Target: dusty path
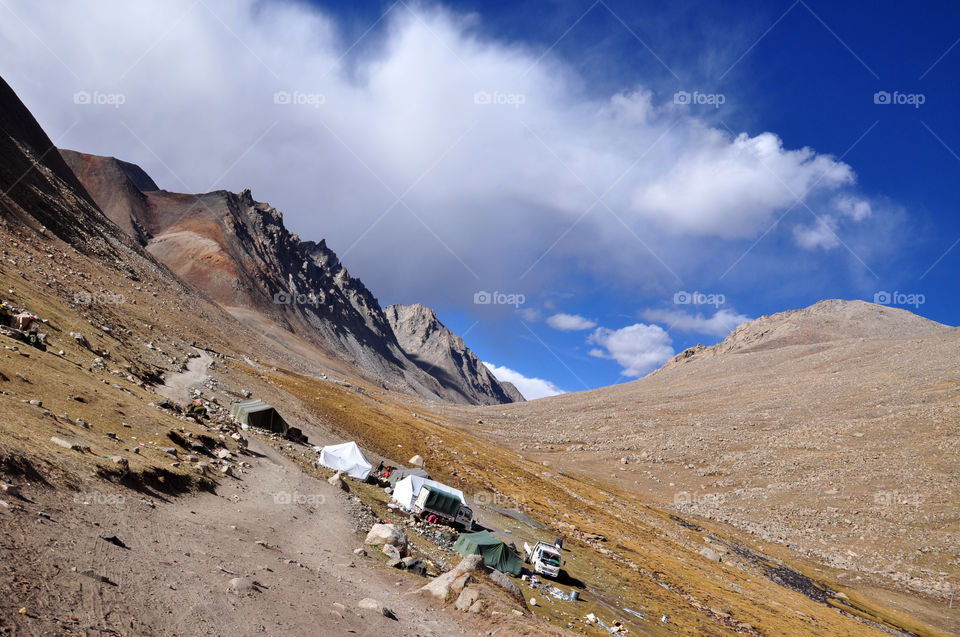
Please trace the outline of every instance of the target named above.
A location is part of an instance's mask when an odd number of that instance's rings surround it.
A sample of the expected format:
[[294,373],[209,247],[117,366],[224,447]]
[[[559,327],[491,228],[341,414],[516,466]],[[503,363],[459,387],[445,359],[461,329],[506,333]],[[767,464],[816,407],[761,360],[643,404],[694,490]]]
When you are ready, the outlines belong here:
[[213,359],[207,351],[199,349],[193,349],[200,355],[187,361],[187,371],[178,373],[170,373],[166,375],[163,386],[158,387],[156,391],[161,395],[178,404],[188,403],[193,397],[192,392],[193,388],[202,386],[208,376],[207,372]]
[[[225,478],[216,495],[207,493],[167,499],[144,497],[130,490],[107,490],[79,495],[31,486],[23,491],[27,499],[0,511],[0,585],[3,594],[0,630],[9,634],[138,635],[436,635],[475,634],[453,610],[431,610],[427,600],[410,593],[425,582],[421,578],[377,566],[374,558],[352,554],[360,544],[342,492],[301,472],[294,463],[259,441],[250,440],[252,470],[236,479]],[[357,607],[358,600],[372,596],[396,612],[399,622]],[[227,591],[231,577],[247,576],[259,584],[259,591],[240,596]],[[115,534],[128,548],[121,548],[98,537]],[[91,578],[93,574],[109,579],[114,585]],[[15,613],[20,606],[27,609],[26,616]]]

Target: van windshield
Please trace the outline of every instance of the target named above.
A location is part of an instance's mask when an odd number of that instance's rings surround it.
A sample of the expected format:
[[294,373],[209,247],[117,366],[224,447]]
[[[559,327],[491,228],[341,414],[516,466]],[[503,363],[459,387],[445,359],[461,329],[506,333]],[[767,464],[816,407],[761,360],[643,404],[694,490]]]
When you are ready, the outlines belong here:
[[553,566],[560,566],[560,558],[558,555],[545,552],[543,552],[540,559],[544,563]]

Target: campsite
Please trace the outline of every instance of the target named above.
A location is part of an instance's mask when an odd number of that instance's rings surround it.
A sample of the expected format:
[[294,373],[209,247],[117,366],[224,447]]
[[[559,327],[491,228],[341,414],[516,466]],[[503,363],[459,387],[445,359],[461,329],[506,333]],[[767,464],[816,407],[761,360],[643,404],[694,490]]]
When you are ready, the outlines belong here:
[[[365,452],[353,441],[312,448],[319,456],[310,464],[314,470],[335,472],[329,481],[350,477],[347,488],[369,506],[379,520],[407,529],[404,552],[391,545],[383,545],[381,558],[387,567],[401,569],[417,575],[436,577],[451,570],[462,557],[478,556],[487,569],[515,579],[518,589],[533,607],[556,619],[590,618],[585,625],[598,627],[608,634],[628,634],[628,630],[613,618],[608,626],[597,614],[609,615],[614,609],[601,597],[589,603],[589,596],[580,596],[586,585],[562,569],[549,579],[529,568],[516,547],[544,534],[546,527],[534,522],[520,511],[493,507],[483,509],[484,524],[472,519],[469,528],[418,514],[417,502],[428,492],[446,494],[454,503],[467,504],[466,496],[460,490],[430,478],[423,467],[407,467],[388,459],[379,460],[379,466],[374,471],[370,452]],[[422,465],[424,460],[418,455],[413,460]]]

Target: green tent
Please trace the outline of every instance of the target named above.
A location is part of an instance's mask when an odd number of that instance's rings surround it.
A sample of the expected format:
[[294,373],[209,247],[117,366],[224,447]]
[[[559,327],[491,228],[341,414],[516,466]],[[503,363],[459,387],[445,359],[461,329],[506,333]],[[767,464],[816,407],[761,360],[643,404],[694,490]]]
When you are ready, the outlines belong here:
[[477,554],[482,555],[485,564],[502,572],[517,576],[521,574],[522,560],[510,547],[487,531],[482,531],[474,534],[461,534],[453,547],[463,556]]
[[266,429],[284,435],[288,433],[288,425],[276,410],[270,405],[259,399],[253,399],[245,401],[231,403],[231,415],[241,422],[250,426]]

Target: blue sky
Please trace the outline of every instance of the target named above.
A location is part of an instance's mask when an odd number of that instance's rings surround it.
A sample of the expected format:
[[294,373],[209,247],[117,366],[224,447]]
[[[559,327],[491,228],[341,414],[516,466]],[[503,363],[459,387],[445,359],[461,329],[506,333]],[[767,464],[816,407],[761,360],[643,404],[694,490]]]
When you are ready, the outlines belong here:
[[[704,2],[671,3],[595,2],[299,3],[297,2],[78,3],[76,21],[54,9],[16,1],[0,9],[0,40],[11,54],[0,61],[0,71],[60,145],[137,161],[168,190],[252,189],[255,197],[283,209],[288,226],[306,238],[323,238],[384,303],[426,303],[486,361],[569,392],[632,380],[690,345],[716,343],[738,321],[839,297],[886,301],[951,325],[957,325],[956,278],[960,241],[960,132],[955,115],[960,93],[960,6],[952,3]],[[77,105],[73,95],[123,95],[122,105]]]

